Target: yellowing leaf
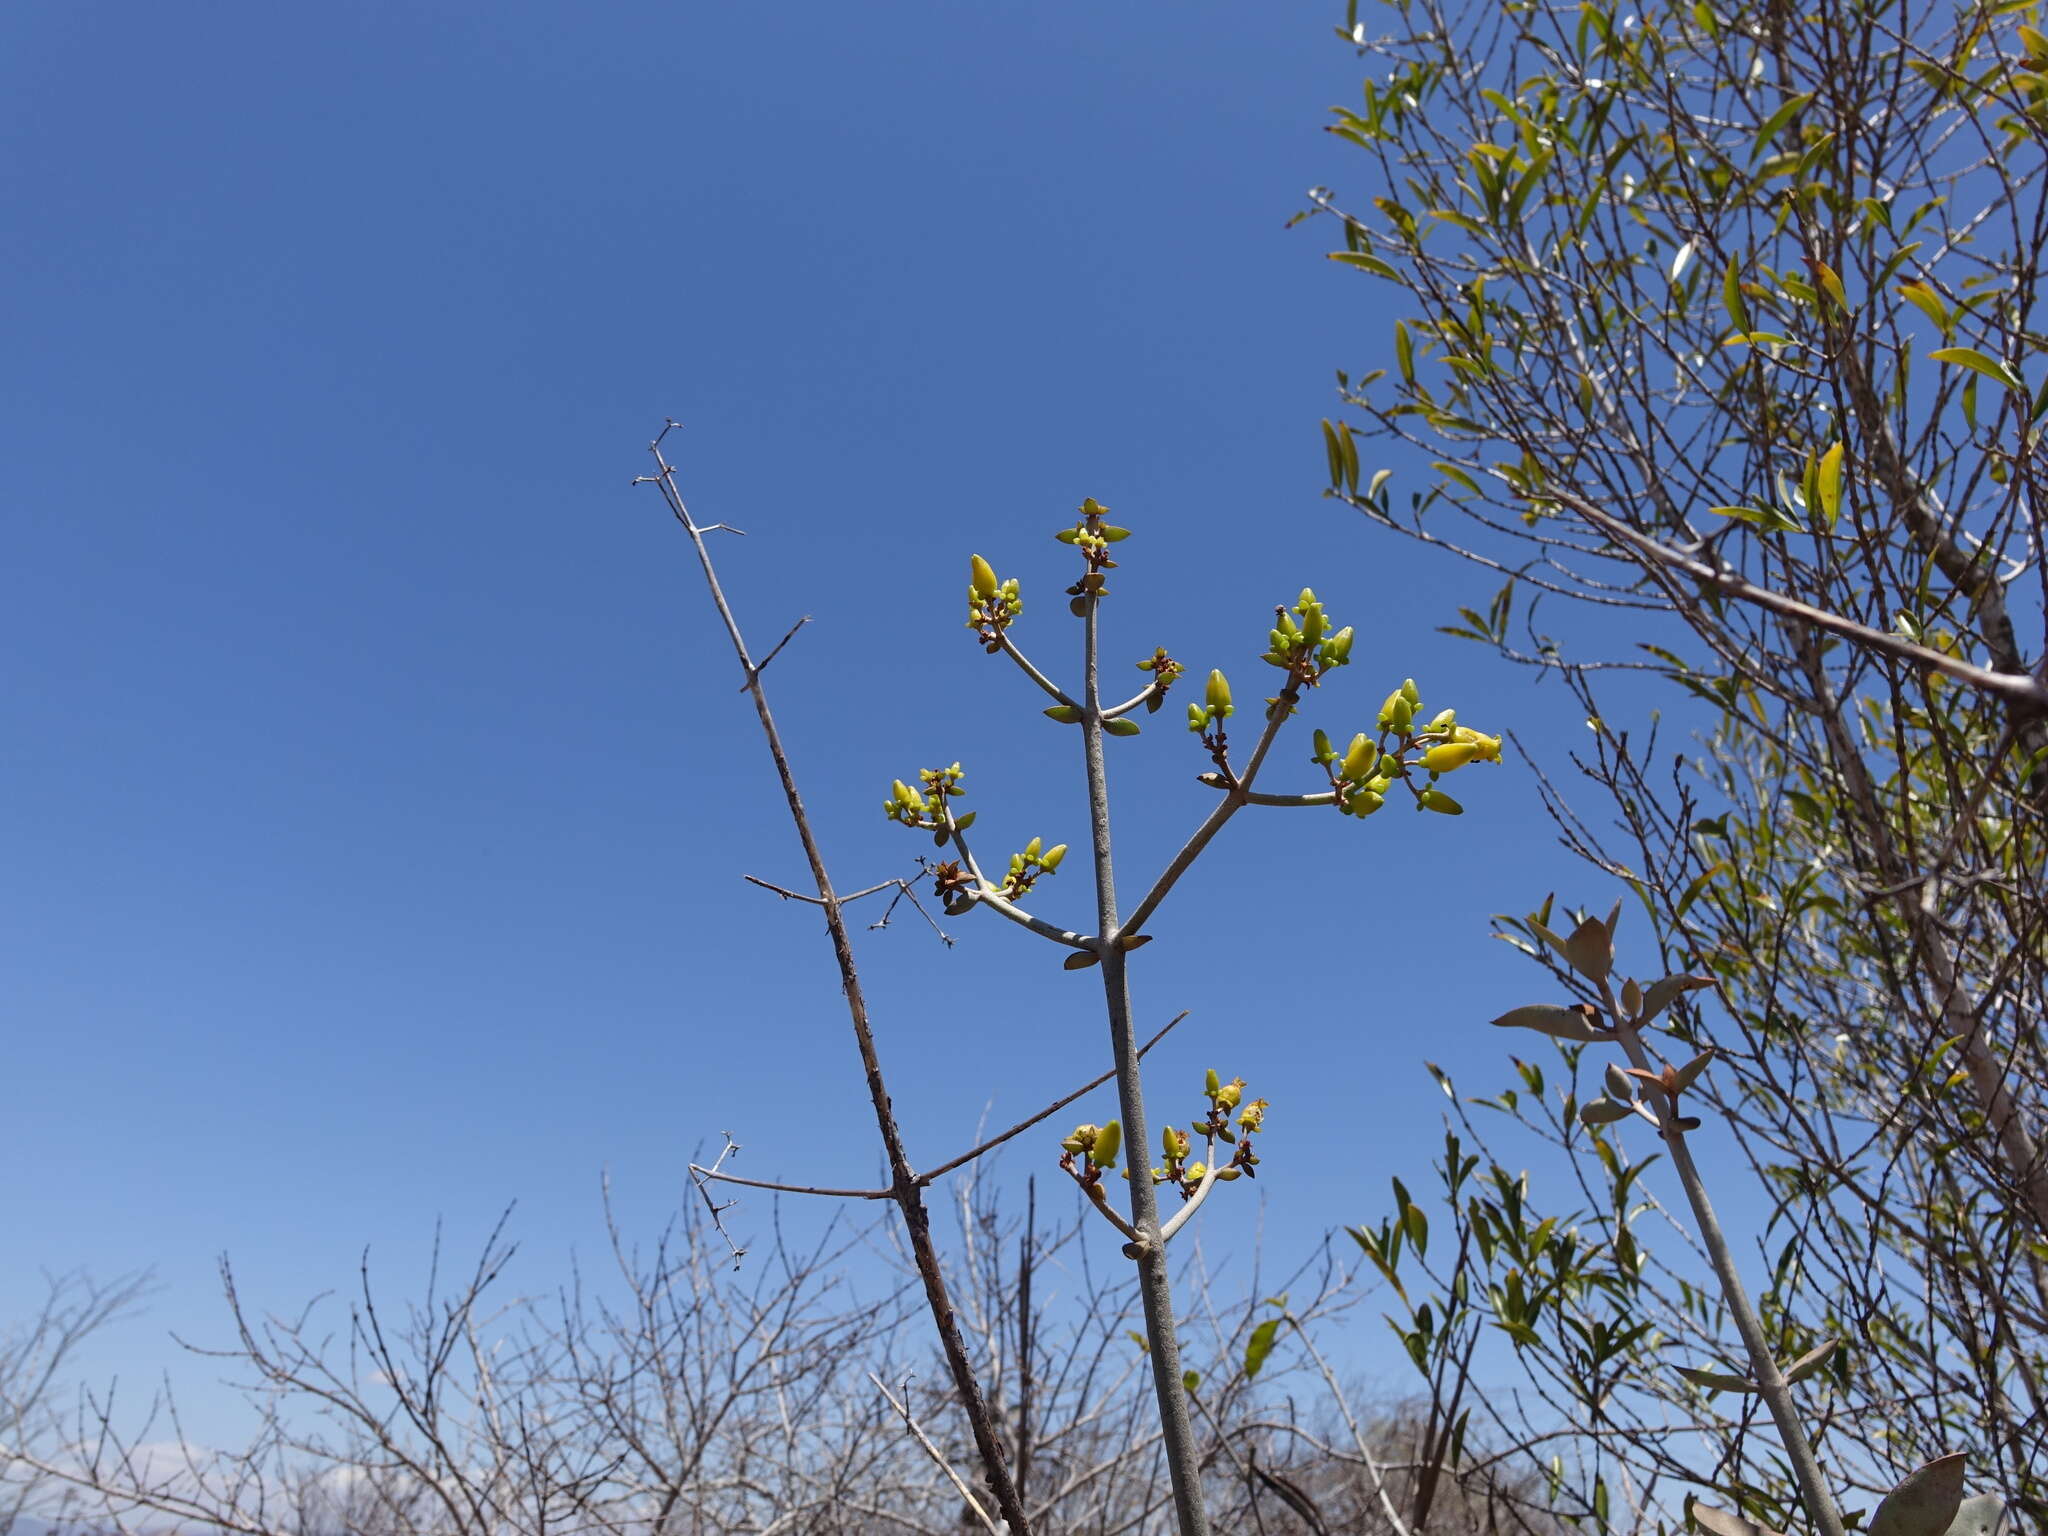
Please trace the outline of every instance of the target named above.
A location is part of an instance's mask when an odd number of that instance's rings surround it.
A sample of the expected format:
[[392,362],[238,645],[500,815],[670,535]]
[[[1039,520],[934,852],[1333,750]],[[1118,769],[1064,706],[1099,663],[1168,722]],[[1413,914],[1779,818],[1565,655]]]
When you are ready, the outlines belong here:
[[1815,485],[1820,512],[1826,525],[1831,529],[1837,521],[1841,504],[1843,444],[1837,441],[1822,455],[1816,468]]

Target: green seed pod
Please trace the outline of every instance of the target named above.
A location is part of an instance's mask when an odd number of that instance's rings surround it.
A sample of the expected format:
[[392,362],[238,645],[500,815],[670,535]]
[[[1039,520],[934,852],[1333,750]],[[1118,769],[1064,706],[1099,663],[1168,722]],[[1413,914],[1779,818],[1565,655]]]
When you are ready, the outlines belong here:
[[1362,783],[1367,779],[1376,763],[1379,755],[1376,745],[1363,732],[1355,735],[1347,751],[1340,771],[1342,778],[1353,783]]
[[1097,1167],[1106,1169],[1115,1166],[1117,1154],[1120,1147],[1121,1133],[1119,1122],[1111,1121],[1099,1129],[1089,1153],[1091,1162]]
[[1477,744],[1466,742],[1453,742],[1436,746],[1425,751],[1422,757],[1423,766],[1433,773],[1446,773],[1454,771],[1477,758],[1481,749]]
[[976,554],[971,556],[971,592],[976,599],[985,602],[997,595],[1000,585],[993,569],[983,557]]
[[1232,709],[1230,686],[1225,676],[1220,670],[1212,670],[1207,680],[1205,696],[1208,707],[1211,711],[1227,715]]

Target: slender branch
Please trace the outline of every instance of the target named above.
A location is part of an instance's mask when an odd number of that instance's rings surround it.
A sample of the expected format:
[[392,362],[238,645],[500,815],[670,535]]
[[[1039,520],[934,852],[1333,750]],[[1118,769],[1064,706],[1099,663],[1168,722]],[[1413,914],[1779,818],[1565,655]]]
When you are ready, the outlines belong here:
[[[1654,1093],[1673,1167],[1686,1194],[1719,1285],[1750,1359],[1752,1378],[1771,1413],[1806,1510],[1820,1536],[1846,1536],[1842,1517],[1821,1471],[1791,1390],[1772,1352],[1762,1324],[1749,1297],[1681,1125],[1676,1101],[1653,1084],[1648,1091]],[[1603,976],[1598,983],[1607,1015],[1614,1022],[1618,1041],[1633,1065],[1643,1072],[1656,1071],[1637,1029],[1618,1004],[1610,981]]]
[[1162,1227],[1160,1237],[1162,1243],[1168,1242],[1189,1220],[1207,1199],[1220,1171],[1214,1156],[1214,1137],[1208,1139],[1208,1160],[1204,1175],[1195,1192],[1183,1207]]
[[1015,1536],[1026,1536],[1031,1526],[1009,1472],[1006,1453],[962,1337],[930,1230],[929,1216],[901,1137],[879,1060],[840,898],[835,893],[764,690],[760,669],[751,658],[741,630],[720,583],[702,530],[691,518],[661,444],[677,424],[671,419],[648,447],[659,472],[653,479],[696,553],[711,597],[741,668],[824,913],[877,1126],[891,1173],[891,1185],[945,1358],[973,1434],[989,1488]]
[[2048,685],[2028,674],[1991,670],[1928,648],[1772,591],[1643,535],[1582,498],[1547,486],[1541,499],[1568,505],[1609,535],[1644,557],[1706,583],[1728,596],[1813,627],[1925,670],[1940,673],[2007,701],[2048,713]]
[[[1283,795],[1243,791],[1244,802],[1251,805],[1291,808],[1322,806],[1327,807],[1336,804],[1335,791],[1291,795]],[[1206,773],[1198,776],[1197,782],[1228,793],[1232,788],[1218,773]]]
[[891,1407],[902,1419],[906,1428],[933,1461],[947,1476],[973,1513],[992,1536],[1001,1536],[1000,1529],[955,1470],[916,1422],[907,1405],[907,1391],[903,1403],[892,1396],[876,1374],[869,1370],[867,1376]]
[[1076,949],[1093,949],[1096,944],[1094,937],[1063,929],[1031,914],[1001,894],[1000,889],[983,874],[960,827],[942,801],[941,808],[952,843],[964,866],[977,883],[972,893],[973,899],[1011,921],[1049,940]]
[[[825,904],[821,898],[781,887],[763,879],[750,875],[743,875],[743,879],[786,900],[793,900],[820,906]],[[903,890],[907,883],[901,879],[892,879],[837,898],[840,905],[848,905],[867,896],[886,890]]]
[[1136,695],[1121,704],[1102,710],[1102,718],[1106,720],[1117,719],[1134,711],[1163,690],[1163,684],[1156,678]]
[[1099,682],[1099,593],[1084,596],[1084,700],[1080,717],[1090,808],[1091,843],[1096,881],[1101,979],[1116,1062],[1118,1093],[1129,1166],[1131,1243],[1125,1251],[1137,1261],[1150,1366],[1180,1536],[1210,1536],[1200,1483],[1200,1461],[1183,1384],[1169,1271],[1160,1232],[1156,1195],[1149,1176],[1149,1148],[1128,983],[1128,953],[1118,941],[1123,930],[1118,920]]
[[893,1199],[896,1193],[893,1188],[865,1189],[833,1188],[754,1179],[691,1163],[686,1165],[689,1172],[701,1178],[774,1192],[860,1200]]
[[[915,1176],[914,1183],[923,1188],[1039,1124],[1107,1082],[1114,1074],[1114,1067],[1032,1115],[948,1161]],[[752,1179],[725,1172],[716,1164],[708,1168],[692,1163],[687,1166],[693,1176],[775,1192],[867,1200],[895,1198],[895,1189],[843,1189]],[[1189,1015],[1187,1010],[1181,1011],[1139,1048],[1139,1056],[1145,1055]],[[730,1145],[717,1162],[722,1164],[727,1153],[738,1149]],[[729,1207],[713,1207],[714,1215]]]
[[1071,708],[1078,708],[1077,703],[1039,670],[1013,643],[1005,630],[996,635],[1001,650],[1013,660],[1033,682],[1058,703]]
[[[1056,1101],[1040,1112],[985,1141],[954,1159],[920,1176],[920,1182],[928,1183],[978,1157],[1038,1124],[1107,1082],[1116,1073],[1113,1067],[1082,1087]],[[1189,1014],[1184,1010],[1172,1019],[1139,1048],[1138,1054],[1141,1059]]]
[[1235,788],[1213,809],[1165,869],[1125,923],[1122,931],[1141,932],[1144,924],[1199,855],[1235,814],[1251,800],[1252,784],[1283,724],[1291,715],[1299,697],[1300,681],[1292,676],[1269,708],[1266,724],[1244,772],[1238,776]]

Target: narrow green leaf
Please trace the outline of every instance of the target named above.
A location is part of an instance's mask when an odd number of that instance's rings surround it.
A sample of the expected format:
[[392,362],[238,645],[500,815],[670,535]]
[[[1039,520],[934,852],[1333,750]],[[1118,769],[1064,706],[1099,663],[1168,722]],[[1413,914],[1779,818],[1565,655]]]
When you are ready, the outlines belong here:
[[1753,329],[1746,301],[1743,295],[1737,262],[1731,257],[1727,266],[1723,282],[1723,297],[1724,307],[1737,331],[1746,334]]
[[1481,489],[1478,483],[1463,469],[1442,461],[1436,461],[1431,465],[1447,478],[1466,488],[1475,494],[1481,494]]
[[1247,1345],[1244,1363],[1246,1378],[1255,1378],[1272,1352],[1283,1319],[1275,1318],[1260,1323],[1253,1331]]
[[1402,281],[1399,272],[1387,262],[1377,257],[1361,252],[1343,251],[1328,253],[1327,259],[1347,265],[1396,282]]
[[1754,141],[1752,153],[1752,162],[1762,155],[1779,133],[1789,122],[1793,116],[1812,101],[1811,94],[1800,94],[1787,99],[1759,128]]
[[1932,350],[1928,355],[1935,360],[1963,367],[2023,394],[2027,392],[2024,380],[2006,363],[1992,358],[1977,349],[1962,347],[1949,347]]

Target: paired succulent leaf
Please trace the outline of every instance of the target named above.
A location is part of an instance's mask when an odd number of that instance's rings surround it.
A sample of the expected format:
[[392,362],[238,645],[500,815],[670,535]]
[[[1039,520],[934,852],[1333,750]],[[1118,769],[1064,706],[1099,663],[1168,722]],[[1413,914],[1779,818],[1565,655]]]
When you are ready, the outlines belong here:
[[1925,1464],[1900,1481],[1882,1501],[1868,1524],[1868,1536],[1947,1536],[1962,1508],[1965,1455],[1952,1453]]
[[1566,1041],[1589,1042],[1604,1038],[1606,1032],[1598,1026],[1596,1010],[1585,1004],[1567,1006],[1536,1004],[1516,1008],[1491,1021],[1495,1027],[1525,1028]]
[[1706,1536],[1784,1536],[1784,1534],[1760,1523],[1720,1509],[1695,1503],[1691,1510],[1693,1522]]

